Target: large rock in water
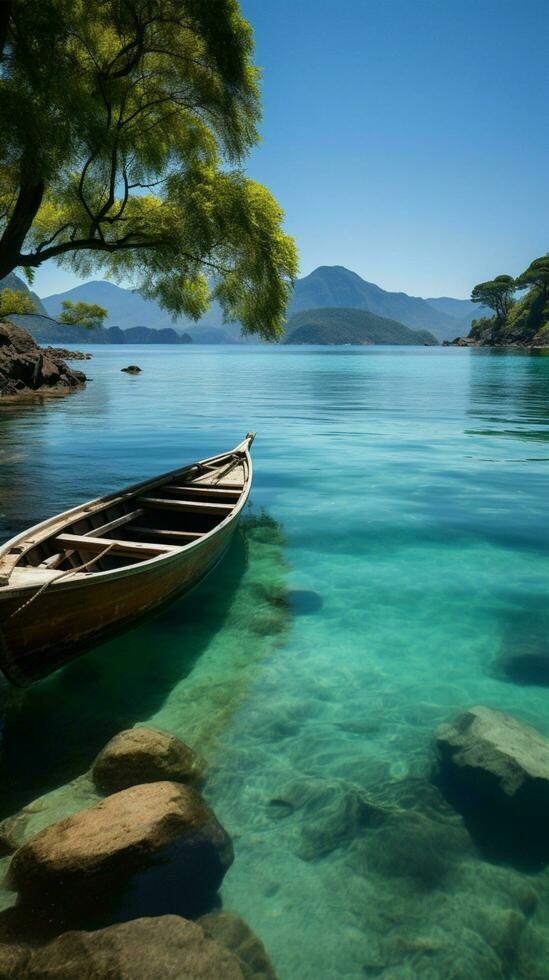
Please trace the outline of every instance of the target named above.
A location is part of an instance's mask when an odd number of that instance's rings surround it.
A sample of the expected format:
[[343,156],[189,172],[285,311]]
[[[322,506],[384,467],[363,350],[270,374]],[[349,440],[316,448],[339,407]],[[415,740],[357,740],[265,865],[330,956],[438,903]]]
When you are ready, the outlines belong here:
[[25,950],[20,947],[0,946],[0,980],[245,980],[250,975],[237,956],[211,937],[197,924],[176,916],[163,916],[156,918],[143,918],[105,928],[94,932],[80,931],[68,932],[37,950]]
[[[46,897],[52,905],[70,913],[79,907],[92,905],[100,894],[103,901],[112,900],[130,886],[138,890],[139,874],[164,869],[177,876],[177,907],[169,910],[190,915],[199,910],[206,911],[234,857],[230,839],[195,789],[177,783],[165,781],[132,787],[108,797],[96,805],[48,826],[16,851],[10,864],[9,879],[23,901],[35,902]],[[155,877],[149,891],[161,891],[163,883]],[[134,909],[123,918],[136,917],[135,902]]]
[[482,706],[476,706],[461,714],[452,723],[441,726],[436,733],[438,756],[436,779],[448,799],[464,816],[470,830],[477,841],[491,855],[537,866],[549,860],[549,742],[534,729],[501,712]]
[[38,346],[29,332],[23,328],[9,323],[0,323],[0,396],[11,396],[34,392],[66,391],[83,386],[87,380],[82,372],[72,370],[62,359]]
[[165,780],[199,785],[203,782],[205,773],[205,764],[194,751],[173,735],[156,729],[138,727],[121,732],[112,738],[97,757],[92,767],[92,774],[95,784],[102,792],[113,793],[133,785]]

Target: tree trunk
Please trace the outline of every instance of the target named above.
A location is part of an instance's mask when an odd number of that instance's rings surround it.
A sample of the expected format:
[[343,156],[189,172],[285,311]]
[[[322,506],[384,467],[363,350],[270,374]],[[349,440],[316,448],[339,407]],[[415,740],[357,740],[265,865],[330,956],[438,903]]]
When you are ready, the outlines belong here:
[[11,272],[20,264],[21,251],[26,237],[42,202],[45,186],[43,181],[38,181],[31,184],[21,186],[16,205],[0,240],[0,280]]

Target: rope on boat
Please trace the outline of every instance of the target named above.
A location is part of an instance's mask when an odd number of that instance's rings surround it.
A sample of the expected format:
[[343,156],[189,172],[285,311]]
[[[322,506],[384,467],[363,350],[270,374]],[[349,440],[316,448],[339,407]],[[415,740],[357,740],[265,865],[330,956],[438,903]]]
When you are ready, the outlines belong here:
[[115,543],[114,541],[102,551],[86,562],[76,567],[67,570],[63,572],[56,578],[49,579],[26,601],[13,612],[9,618],[13,618],[26,608],[36,599],[53,583],[57,583],[62,579],[82,571],[99,561],[114,547]]
[[213,481],[213,485],[217,484],[221,479],[222,477],[227,475],[230,471],[244,459],[246,453],[240,452],[234,454],[235,457],[229,465],[222,469]]

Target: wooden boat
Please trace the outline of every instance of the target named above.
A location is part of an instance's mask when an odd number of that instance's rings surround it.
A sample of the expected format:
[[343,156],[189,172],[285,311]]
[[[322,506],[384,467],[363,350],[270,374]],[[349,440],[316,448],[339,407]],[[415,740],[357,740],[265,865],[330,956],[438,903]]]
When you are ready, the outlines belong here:
[[0,668],[11,683],[23,687],[47,675],[95,645],[132,626],[136,620],[195,586],[219,562],[228,546],[250,492],[252,477],[250,447],[255,435],[248,433],[245,440],[229,452],[205,459],[87,503],[49,519],[12,538],[0,548]]

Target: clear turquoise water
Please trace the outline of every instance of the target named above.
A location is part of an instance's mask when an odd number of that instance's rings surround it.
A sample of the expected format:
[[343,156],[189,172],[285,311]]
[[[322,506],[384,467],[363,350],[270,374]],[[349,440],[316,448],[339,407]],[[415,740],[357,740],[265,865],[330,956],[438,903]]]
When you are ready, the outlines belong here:
[[[243,916],[263,939],[282,980],[325,978],[549,977],[549,874],[527,874],[483,861],[456,816],[446,809],[428,782],[435,725],[476,702],[507,710],[549,736],[549,688],[511,683],[497,669],[498,658],[518,653],[549,654],[549,520],[549,358],[539,354],[418,348],[97,348],[85,369],[93,380],[84,392],[29,407],[0,407],[0,532],[4,536],[74,503],[235,443],[250,429],[256,430],[253,505],[281,528],[248,528],[222,567],[193,595],[125,637],[93,653],[26,693],[4,692],[4,813],[79,775],[111,732],[146,720],[174,731],[205,751],[212,763],[209,799],[235,840],[237,858],[223,885],[223,903]],[[314,612],[296,606],[289,618],[272,600],[283,589],[318,592],[323,605]],[[393,810],[388,826],[362,827],[355,801],[364,793]],[[126,363],[139,363],[144,372],[134,379],[119,372]]]

